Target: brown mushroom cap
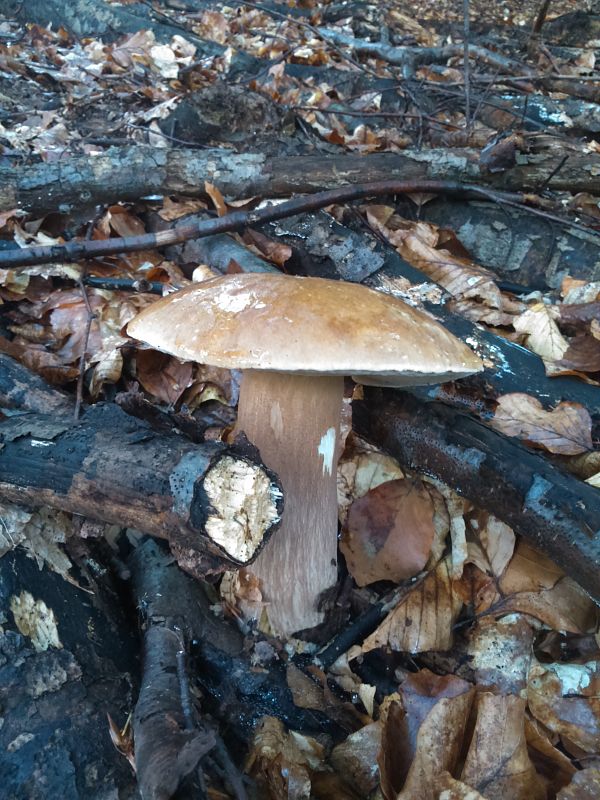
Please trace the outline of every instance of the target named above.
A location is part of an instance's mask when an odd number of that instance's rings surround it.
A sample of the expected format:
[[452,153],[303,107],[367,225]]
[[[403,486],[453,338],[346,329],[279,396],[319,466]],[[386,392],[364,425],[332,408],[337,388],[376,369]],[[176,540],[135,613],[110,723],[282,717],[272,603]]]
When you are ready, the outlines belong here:
[[229,368],[262,370],[302,374],[355,375],[360,383],[397,386],[453,380],[482,370],[482,362],[469,348],[428,315],[395,298],[356,284],[319,278],[295,277],[263,273],[223,276],[190,286],[153,304],[128,324],[130,335],[179,358]]

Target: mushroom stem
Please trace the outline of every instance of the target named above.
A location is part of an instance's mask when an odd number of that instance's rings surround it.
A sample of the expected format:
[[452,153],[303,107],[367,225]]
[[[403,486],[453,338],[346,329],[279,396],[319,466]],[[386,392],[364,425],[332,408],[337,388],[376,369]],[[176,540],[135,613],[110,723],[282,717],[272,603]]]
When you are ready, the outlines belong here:
[[281,526],[250,568],[261,580],[270,623],[275,633],[285,635],[319,624],[324,615],[316,609],[319,594],[335,584],[337,577],[337,518],[336,466],[339,454],[341,412],[343,400],[343,376],[311,376],[253,370],[246,370],[242,377],[237,426],[259,450],[266,465],[277,473],[284,489],[284,509]]

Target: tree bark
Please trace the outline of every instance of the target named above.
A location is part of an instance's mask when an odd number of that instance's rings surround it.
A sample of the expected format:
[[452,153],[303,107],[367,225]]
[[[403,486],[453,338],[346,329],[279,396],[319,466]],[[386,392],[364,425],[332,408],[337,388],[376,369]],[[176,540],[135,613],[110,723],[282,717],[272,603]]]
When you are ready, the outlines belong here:
[[440,479],[479,506],[491,512],[556,562],[596,600],[600,602],[600,494],[591,486],[561,471],[541,456],[530,451],[526,447],[439,403],[424,403],[407,394],[385,390],[365,388],[365,400],[353,403],[354,427],[357,432],[398,459],[402,464]]
[[[77,213],[116,201],[132,201],[151,194],[183,194],[191,196],[204,195],[204,181],[214,184],[228,200],[254,196],[281,197],[339,187],[349,183],[365,183],[383,180],[444,180],[487,184],[510,191],[534,191],[545,182],[562,161],[564,153],[553,149],[521,156],[519,164],[499,175],[486,175],[479,171],[479,151],[466,149],[436,149],[395,153],[378,153],[362,156],[354,154],[290,156],[269,158],[261,153],[239,153],[215,148],[206,150],[162,149],[140,146],[111,147],[99,156],[73,156],[56,162],[37,164],[17,169],[12,166],[0,166],[0,179],[4,188],[0,200],[0,211],[21,208],[33,214],[46,213],[60,208]],[[596,169],[597,155],[573,151],[564,165],[547,183],[548,190],[600,193],[600,176]]]

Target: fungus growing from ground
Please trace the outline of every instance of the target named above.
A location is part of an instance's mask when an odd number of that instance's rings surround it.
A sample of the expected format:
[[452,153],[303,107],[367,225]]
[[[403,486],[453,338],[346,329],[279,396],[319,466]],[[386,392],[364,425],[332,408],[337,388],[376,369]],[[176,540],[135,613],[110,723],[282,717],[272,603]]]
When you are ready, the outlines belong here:
[[482,370],[482,362],[469,348],[429,316],[392,297],[355,284],[316,278],[294,277],[266,273],[223,276],[192,285],[151,305],[129,324],[130,335],[179,358],[243,371],[237,426],[260,451],[264,463],[278,474],[284,490],[284,513],[281,527],[250,567],[261,580],[271,627],[282,636],[320,623],[323,616],[317,607],[319,595],[337,580],[337,512],[336,467],[340,449],[340,423],[345,375],[360,383],[378,386],[403,386],[447,382]]

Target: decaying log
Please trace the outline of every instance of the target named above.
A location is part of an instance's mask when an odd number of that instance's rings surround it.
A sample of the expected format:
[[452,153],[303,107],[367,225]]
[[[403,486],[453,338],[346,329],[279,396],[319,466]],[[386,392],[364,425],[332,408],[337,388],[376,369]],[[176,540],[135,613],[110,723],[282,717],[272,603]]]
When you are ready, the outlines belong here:
[[255,449],[242,442],[230,447],[218,442],[192,443],[175,435],[155,432],[146,422],[132,418],[114,404],[100,404],[89,409],[78,423],[63,415],[14,414],[0,423],[0,497],[16,503],[36,506],[45,505],[127,527],[133,527],[167,540],[181,565],[197,576],[249,563],[258,553],[277,526],[282,507],[282,495],[275,478],[261,463]]
[[182,664],[187,657],[192,636],[191,621],[197,613],[192,597],[167,577],[176,577],[185,587],[186,579],[167,566],[173,562],[153,541],[146,541],[137,546],[130,558],[134,593],[142,619],[143,639],[143,658],[141,687],[133,718],[133,726],[136,773],[143,800],[161,800],[175,795],[201,799],[206,797],[200,762],[217,744],[213,729],[202,725],[189,701],[188,679]]
[[[193,718],[197,727],[202,724],[195,709],[185,709],[181,701],[181,686],[173,678],[173,643],[178,633],[192,659],[193,673],[202,693],[202,716],[208,713],[223,724],[228,745],[244,750],[251,740],[256,723],[265,715],[276,715],[290,728],[314,735],[323,735],[337,742],[357,726],[349,714],[347,726],[333,720],[326,713],[296,706],[286,680],[285,667],[274,652],[268,670],[254,668],[251,663],[248,646],[239,630],[230,621],[215,616],[201,581],[194,581],[181,572],[156,541],[149,539],[138,546],[130,558],[135,598],[148,625],[167,627],[169,631],[157,635],[157,641],[145,648],[145,674],[151,678],[136,708],[136,742],[145,720],[139,704],[155,718],[168,710],[177,722],[176,732],[171,732],[166,743],[158,742],[159,732],[145,732],[144,754],[140,763],[140,751],[136,744],[136,761],[139,769],[153,771],[152,765],[145,762],[146,757],[161,750],[171,760],[177,756],[177,741],[183,743],[186,718]],[[224,758],[222,754],[210,753],[218,761]],[[160,674],[171,669],[171,678]]]
[[[125,724],[133,702],[138,661],[136,636],[125,609],[107,578],[108,570],[94,570],[95,579],[76,569],[71,575],[85,590],[45,566],[41,569],[23,550],[17,549],[0,558],[0,607],[3,617],[0,639],[0,704],[2,708],[2,724],[0,728],[0,794],[4,800],[47,800],[52,797],[73,800],[139,799],[133,770],[112,743],[107,713],[119,728]],[[94,552],[94,564],[99,565],[98,554]]]
[[170,194],[203,195],[205,181],[213,183],[228,200],[255,196],[282,197],[334,188],[350,183],[367,183],[382,180],[441,180],[488,184],[509,191],[534,191],[548,180],[547,189],[561,191],[600,193],[600,175],[596,175],[596,155],[573,152],[566,163],[553,175],[564,157],[557,149],[521,156],[519,164],[499,175],[485,175],[480,172],[478,151],[470,149],[436,149],[395,153],[317,155],[268,157],[262,153],[237,153],[222,149],[190,150],[128,146],[109,149],[97,156],[73,156],[67,159],[19,168],[0,165],[0,179],[4,188],[0,200],[0,211],[19,207],[31,213],[46,213],[60,207],[79,212],[84,208],[117,201],[132,201],[151,194]]
[[439,478],[475,504],[491,512],[556,562],[596,600],[600,602],[600,494],[593,487],[563,472],[541,456],[531,451],[517,441],[504,437],[480,423],[439,403],[424,403],[405,393],[367,388],[364,400],[353,403],[354,427],[357,432],[411,468]]

